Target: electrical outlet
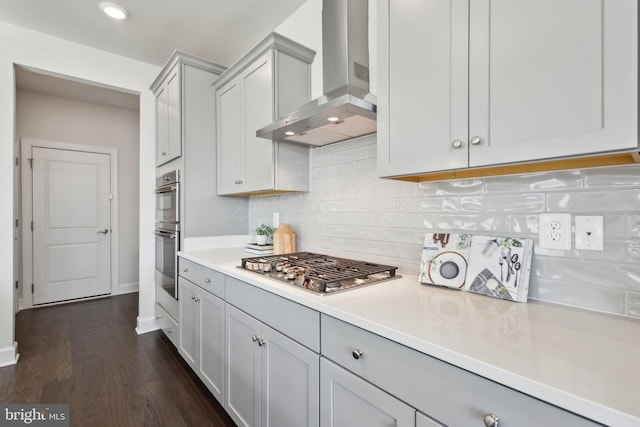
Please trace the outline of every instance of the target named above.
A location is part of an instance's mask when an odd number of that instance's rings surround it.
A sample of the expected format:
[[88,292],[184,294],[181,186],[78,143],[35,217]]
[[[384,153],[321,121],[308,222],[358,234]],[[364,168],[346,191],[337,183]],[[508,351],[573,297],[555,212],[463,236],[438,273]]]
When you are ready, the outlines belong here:
[[552,214],[539,214],[539,248],[568,250],[571,249],[571,214],[565,213],[556,213]]
[[604,249],[604,241],[603,218],[602,216],[575,216],[575,248],[577,249],[603,251]]
[[278,212],[274,212],[273,215],[273,228],[275,229],[279,227],[279,214]]

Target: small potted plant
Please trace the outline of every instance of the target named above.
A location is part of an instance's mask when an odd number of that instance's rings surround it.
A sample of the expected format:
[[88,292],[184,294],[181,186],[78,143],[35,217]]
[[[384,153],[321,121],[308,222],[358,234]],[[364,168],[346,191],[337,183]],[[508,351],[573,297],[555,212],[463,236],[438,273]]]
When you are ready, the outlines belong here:
[[261,224],[255,228],[256,238],[258,245],[266,245],[268,238],[272,238],[274,230],[271,226],[265,224]]

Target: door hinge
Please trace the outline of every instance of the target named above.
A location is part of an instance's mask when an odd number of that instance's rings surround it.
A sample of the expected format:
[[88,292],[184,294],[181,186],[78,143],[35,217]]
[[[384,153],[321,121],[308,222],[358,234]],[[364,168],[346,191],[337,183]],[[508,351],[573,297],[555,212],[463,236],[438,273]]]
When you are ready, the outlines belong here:
[[33,165],[34,159],[32,158],[28,158],[27,160],[31,169],[33,169]]
[[109,195],[109,200],[113,200],[113,195],[111,192]]
[[15,166],[19,166],[19,157],[16,157],[15,160]]
[[31,288],[31,292],[34,293],[34,285],[32,282]]
[[17,279],[15,282],[15,288],[16,290],[19,289],[19,282]]
[[30,224],[31,231],[34,231],[34,223],[32,220]]
[[15,228],[18,228],[19,226],[19,219],[15,219]]

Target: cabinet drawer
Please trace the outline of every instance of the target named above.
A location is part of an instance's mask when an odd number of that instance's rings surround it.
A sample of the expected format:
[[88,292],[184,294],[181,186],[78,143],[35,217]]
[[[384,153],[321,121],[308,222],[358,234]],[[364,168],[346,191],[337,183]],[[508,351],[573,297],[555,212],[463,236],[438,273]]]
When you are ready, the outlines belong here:
[[223,274],[186,259],[179,257],[179,275],[211,293],[224,299],[225,295],[225,277]]
[[162,331],[172,343],[177,349],[179,345],[179,329],[177,321],[171,316],[161,307],[156,303],[156,322],[160,327]]
[[499,384],[349,324],[322,314],[321,338],[322,342],[322,355],[334,361],[440,422],[450,426],[464,426],[483,425],[483,415],[494,414],[499,418],[500,427],[517,427],[553,425],[572,426],[594,426],[599,425],[581,417]]
[[286,335],[317,353],[320,353],[320,314],[316,311],[231,277],[226,276],[226,301],[282,333]]

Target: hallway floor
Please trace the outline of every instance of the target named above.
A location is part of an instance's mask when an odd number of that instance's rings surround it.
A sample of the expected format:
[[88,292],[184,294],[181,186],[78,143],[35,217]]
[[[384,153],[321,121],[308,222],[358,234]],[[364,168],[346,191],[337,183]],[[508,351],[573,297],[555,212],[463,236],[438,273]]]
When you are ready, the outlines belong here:
[[64,403],[70,405],[70,426],[130,427],[195,426],[231,427],[235,425],[215,399],[187,365],[163,333],[159,331],[137,336],[135,330],[138,307],[138,293],[21,311],[16,317],[16,339],[20,356],[18,365],[0,368],[0,403]]

